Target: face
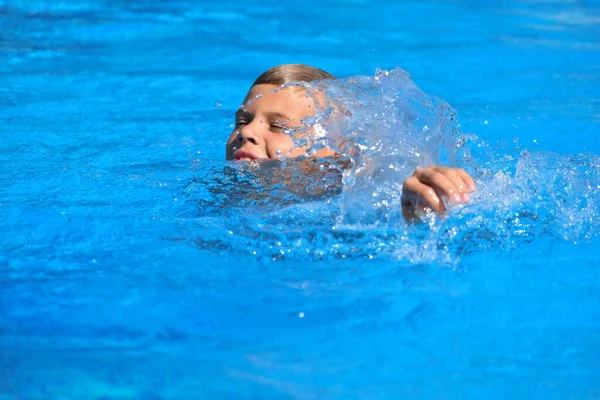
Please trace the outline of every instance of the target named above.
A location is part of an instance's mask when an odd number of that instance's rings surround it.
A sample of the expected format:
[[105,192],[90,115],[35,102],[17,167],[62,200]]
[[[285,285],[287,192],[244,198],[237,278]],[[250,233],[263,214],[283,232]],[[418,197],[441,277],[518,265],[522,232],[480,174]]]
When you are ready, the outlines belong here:
[[[236,125],[227,142],[226,149],[226,160],[234,160],[273,159],[305,155],[307,147],[294,147],[294,142],[290,134],[310,135],[312,128],[301,123],[305,118],[314,116],[315,110],[315,105],[312,99],[302,88],[294,87],[279,88],[278,86],[269,84],[260,84],[252,87],[245,99],[243,104],[236,113]],[[312,156],[319,157],[325,157],[335,155],[332,150],[322,150]]]

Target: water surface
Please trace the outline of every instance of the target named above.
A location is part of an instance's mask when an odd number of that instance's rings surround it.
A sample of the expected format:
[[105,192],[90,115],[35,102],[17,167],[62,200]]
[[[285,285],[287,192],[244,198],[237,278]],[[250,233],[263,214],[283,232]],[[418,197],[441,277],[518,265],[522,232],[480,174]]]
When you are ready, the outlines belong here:
[[[594,1],[519,1],[490,4],[467,1],[327,1],[304,7],[275,1],[0,2],[0,245],[0,398],[40,399],[217,398],[598,398],[600,366],[597,355],[600,341],[598,202],[600,96],[600,4]],[[278,202],[257,182],[224,160],[224,146],[235,112],[253,79],[265,69],[286,61],[313,64],[341,77],[375,76],[375,69],[404,68],[422,91],[445,101],[458,112],[455,161],[475,175],[480,189],[473,204],[453,211],[449,218],[416,227],[404,224],[396,213],[343,219],[351,188],[391,188],[402,176],[376,181],[366,177],[340,194]],[[229,199],[219,189],[226,186],[253,188],[256,199]],[[393,119],[373,120],[393,128]]]

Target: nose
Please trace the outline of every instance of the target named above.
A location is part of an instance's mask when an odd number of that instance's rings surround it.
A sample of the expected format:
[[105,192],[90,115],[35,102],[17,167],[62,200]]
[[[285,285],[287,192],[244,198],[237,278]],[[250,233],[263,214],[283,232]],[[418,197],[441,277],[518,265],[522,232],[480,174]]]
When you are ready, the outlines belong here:
[[254,145],[258,145],[260,141],[260,137],[253,131],[255,130],[250,127],[251,124],[250,124],[243,126],[238,132],[238,136],[237,140],[242,144],[246,143],[244,142],[249,142]]

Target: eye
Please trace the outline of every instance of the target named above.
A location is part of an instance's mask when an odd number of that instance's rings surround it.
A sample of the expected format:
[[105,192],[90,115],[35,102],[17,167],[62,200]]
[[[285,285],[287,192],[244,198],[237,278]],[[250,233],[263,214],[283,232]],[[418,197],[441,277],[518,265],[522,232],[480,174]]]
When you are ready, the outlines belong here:
[[247,111],[243,110],[238,110],[240,111],[236,112],[235,119],[235,123],[236,127],[239,127],[244,126],[249,124],[253,121],[254,117],[255,116],[251,113]]
[[271,120],[270,128],[279,131],[283,131],[288,130],[290,129],[288,124],[282,121],[277,120],[273,120],[272,122]]

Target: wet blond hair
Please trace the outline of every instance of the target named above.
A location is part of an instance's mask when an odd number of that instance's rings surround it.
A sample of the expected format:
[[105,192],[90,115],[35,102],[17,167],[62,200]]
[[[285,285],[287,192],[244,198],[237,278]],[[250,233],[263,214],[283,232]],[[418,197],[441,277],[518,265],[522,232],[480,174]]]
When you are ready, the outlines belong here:
[[252,85],[253,86],[261,84],[271,84],[279,86],[287,84],[291,82],[309,82],[317,80],[332,79],[336,79],[336,77],[321,69],[302,64],[282,64],[266,71],[259,76]]

